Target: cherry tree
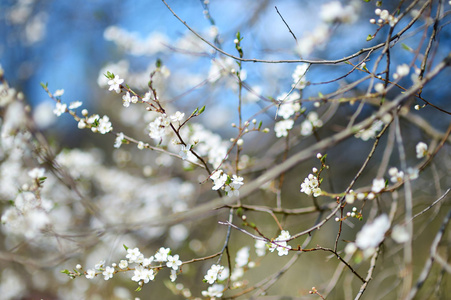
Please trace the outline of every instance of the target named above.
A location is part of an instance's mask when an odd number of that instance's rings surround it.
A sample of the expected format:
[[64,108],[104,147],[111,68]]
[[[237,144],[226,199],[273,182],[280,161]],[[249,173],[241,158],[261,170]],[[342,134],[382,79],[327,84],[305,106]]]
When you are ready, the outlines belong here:
[[[160,3],[184,31],[176,40],[156,31],[143,38],[118,26],[108,26],[103,37],[125,54],[123,59],[107,63],[98,73],[97,88],[104,96],[93,110],[84,100],[66,98],[64,87],[42,82],[43,93],[53,102],[51,111],[57,119],[56,128],[65,117],[93,142],[90,146],[64,147],[39,125],[43,124],[23,93],[8,85],[8,73],[1,69],[0,102],[1,109],[0,178],[1,215],[0,290],[5,299],[57,298],[68,299],[142,299],[163,298],[186,299],[281,299],[285,297],[328,299],[404,299],[445,297],[450,280],[449,247],[449,151],[451,127],[446,93],[435,90],[441,85],[446,92],[451,56],[441,42],[449,32],[450,3],[443,1],[328,1],[315,5],[315,24],[304,30],[297,28],[296,14],[301,14],[302,5],[278,5],[277,1],[240,3],[244,19],[218,27],[214,1],[201,1],[201,11],[210,26],[199,29],[183,19],[181,5],[164,0]],[[151,58],[144,71],[135,68],[126,57]],[[267,21],[278,23],[276,32],[268,32]]]

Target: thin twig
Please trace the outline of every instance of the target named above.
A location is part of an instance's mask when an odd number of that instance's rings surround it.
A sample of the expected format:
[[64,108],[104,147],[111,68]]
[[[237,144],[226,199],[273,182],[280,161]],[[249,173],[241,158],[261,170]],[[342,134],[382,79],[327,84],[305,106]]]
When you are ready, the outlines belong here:
[[[223,50],[210,42],[203,37],[192,28],[183,20],[175,13],[165,0],[162,1],[174,16],[189,30],[205,43],[220,53],[224,55],[232,58],[236,60],[244,62],[267,63],[297,63],[324,64],[337,64],[352,59],[370,51],[373,51],[383,47],[385,43],[381,43],[372,47],[366,48],[360,50],[355,53],[337,60],[308,60],[304,59],[290,60],[272,60],[254,59],[256,58],[248,59],[239,57],[231,54]],[[418,15],[411,20],[406,26],[395,35],[391,38],[390,42],[399,38],[403,34],[418,20],[421,15],[423,8],[419,10]]]
[[297,39],[295,35],[292,31],[290,27],[285,20],[279,11],[276,5],[275,8],[278,14],[286,26],[293,37],[295,40],[297,45],[298,43]]
[[445,198],[451,190],[451,188],[448,188],[444,194],[427,207],[420,212],[413,216],[410,220],[411,221],[412,221],[419,216],[423,214],[433,207],[439,202]]

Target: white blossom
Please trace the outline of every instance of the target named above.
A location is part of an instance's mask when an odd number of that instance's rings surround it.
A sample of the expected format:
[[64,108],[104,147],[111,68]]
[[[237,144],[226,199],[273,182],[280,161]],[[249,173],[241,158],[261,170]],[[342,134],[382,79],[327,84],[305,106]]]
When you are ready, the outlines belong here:
[[147,102],[151,100],[151,92],[146,92],[144,96],[142,97],[142,101],[145,102]]
[[408,75],[410,71],[410,67],[406,64],[402,64],[402,65],[397,66],[396,72],[393,76],[394,79],[397,79]]
[[120,264],[118,265],[120,269],[126,269],[128,266],[128,261],[126,260],[122,260],[118,263]]
[[384,124],[381,120],[374,121],[370,128],[366,129],[363,129],[354,135],[357,138],[363,139],[361,140],[366,141],[372,138],[375,138],[377,133],[377,132],[381,130]]
[[182,143],[181,148],[181,149],[179,153],[179,154],[183,160],[186,160],[187,159],[191,149],[191,144],[183,145]]
[[374,178],[372,185],[372,189],[371,187],[372,192],[377,193],[381,192],[385,187],[385,180],[382,178],[376,178],[375,180]]
[[129,106],[131,102],[131,97],[129,92],[127,90],[126,94],[125,94],[122,96],[123,104],[124,107],[129,107]]
[[250,248],[248,247],[243,247],[238,251],[235,259],[236,267],[243,267],[247,265],[249,261],[249,252]]
[[222,297],[224,288],[224,286],[220,284],[213,284],[212,286],[208,287],[208,290],[206,291],[202,291],[202,296],[206,297],[210,297],[210,299],[215,299],[221,297]]
[[232,274],[230,276],[231,281],[236,281],[243,277],[244,275],[244,269],[241,267],[235,267],[233,270]]
[[96,273],[97,272],[93,269],[88,269],[86,272],[85,278],[86,277],[88,279],[93,279],[95,277]]
[[276,123],[274,128],[276,135],[276,137],[281,138],[279,137],[284,137],[288,135],[288,131],[292,129],[294,122],[293,120],[289,119],[287,120],[283,120]]
[[122,79],[117,75],[116,74],[114,78],[109,80],[108,83],[109,87],[109,91],[110,91],[114,90],[116,93],[120,93],[121,89],[120,85],[124,82],[124,79]]
[[392,230],[391,235],[392,238],[395,242],[400,243],[404,243],[410,240],[410,236],[406,228],[406,226],[400,225],[395,225]]
[[[307,85],[308,82],[305,75],[308,69],[309,65],[310,64],[304,63],[298,65],[292,75],[293,82],[292,87],[296,89],[304,89]],[[298,97],[299,99],[299,93],[298,95],[297,99]]]
[[144,283],[148,283],[149,281],[154,280],[155,275],[153,269],[147,269],[140,265],[139,265],[137,266],[136,266],[134,271],[134,275],[131,279],[136,282],[143,281]]
[[217,190],[224,186],[228,178],[227,174],[226,174],[221,170],[217,170],[217,171],[213,173],[210,177],[214,182],[214,187],[213,185],[212,190]]
[[151,263],[155,260],[154,256],[152,256],[148,258],[143,258],[141,264],[145,267],[151,265]]
[[122,144],[125,137],[123,133],[122,132],[118,134],[117,135],[116,140],[115,138],[114,148],[120,148],[120,147]]
[[385,87],[383,83],[376,83],[374,87],[375,91],[379,93],[383,93],[385,91]]
[[173,269],[171,269],[171,271],[170,278],[171,282],[175,282],[177,278],[177,271]]
[[214,264],[210,268],[207,272],[207,273],[204,277],[204,278],[209,284],[213,284],[218,278],[219,273],[221,273],[224,269],[224,267],[223,266]]
[[150,122],[148,127],[149,129],[149,136],[154,139],[157,140],[161,140],[167,134],[166,129],[169,125],[170,123],[166,115],[162,115],[158,117],[152,122]]
[[301,124],[301,135],[306,136],[310,135],[313,133],[313,129],[316,128],[322,127],[323,123],[321,119],[319,119],[318,115],[316,112],[312,111],[307,116],[306,120],[304,120]]
[[317,177],[312,174],[309,174],[304,180],[304,181],[301,185],[301,189],[300,191],[305,193],[305,194],[309,195],[313,194],[314,197],[316,197],[320,196],[322,191],[321,190],[319,187],[319,182],[317,178]]
[[269,250],[272,252],[277,249],[279,257],[280,256],[287,255],[289,251],[291,248],[291,246],[287,244],[286,240],[291,238],[291,237],[288,231],[282,230],[280,235],[275,239],[271,242],[269,243],[270,247]]
[[172,268],[174,270],[178,270],[181,265],[182,265],[182,261],[179,259],[179,255],[177,254],[173,256],[172,255],[168,255],[167,259],[167,263],[166,264],[168,268]]
[[127,253],[126,258],[128,259],[129,263],[131,263],[139,261],[143,256],[138,248],[134,247],[136,248],[130,249],[132,248],[127,249]]
[[70,103],[68,108],[71,109],[75,109],[81,106],[82,104],[82,102],[80,101],[75,101]]
[[254,245],[256,254],[260,257],[265,255],[266,254],[267,244],[264,240],[256,239]]
[[399,170],[395,167],[393,167],[388,170],[389,175],[391,176],[390,181],[394,183],[401,182],[403,181],[404,177],[404,172],[402,171],[397,171]]
[[55,109],[53,111],[55,115],[59,117],[60,115],[61,117],[61,114],[65,113],[66,109],[67,109],[67,105],[60,102],[57,102],[56,105]]
[[177,111],[176,113],[170,116],[171,123],[172,122],[181,122],[183,119],[185,114],[180,112],[181,111]]
[[362,228],[357,234],[355,243],[357,247],[363,250],[369,250],[365,252],[367,257],[372,254],[377,246],[383,241],[385,237],[385,233],[387,232],[390,227],[390,222],[388,216],[385,214],[383,214],[378,217],[371,223],[365,224]]
[[154,256],[156,262],[164,262],[168,261],[168,256],[171,250],[168,248],[161,247]]
[[31,178],[36,179],[44,177],[45,168],[34,168],[28,172],[28,174]]
[[59,89],[57,90],[53,93],[54,98],[55,97],[61,97],[64,93],[64,89]]
[[104,279],[107,280],[108,280],[113,277],[114,273],[114,268],[113,268],[109,266],[107,266],[103,272],[102,275],[104,275]]
[[416,146],[416,156],[417,158],[421,158],[427,155],[428,145],[423,142],[419,142]]
[[105,134],[113,130],[112,125],[113,124],[109,121],[109,117],[105,115],[100,119],[98,121],[98,130],[101,134]]

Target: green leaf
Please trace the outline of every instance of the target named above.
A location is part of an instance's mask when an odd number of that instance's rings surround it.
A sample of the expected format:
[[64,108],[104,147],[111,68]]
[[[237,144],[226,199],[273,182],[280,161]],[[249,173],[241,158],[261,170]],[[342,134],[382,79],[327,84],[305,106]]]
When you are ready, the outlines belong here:
[[129,247],[127,247],[124,243],[123,246],[127,252],[128,248],[129,249]]
[[49,88],[48,87],[48,83],[45,83],[45,84],[42,82],[39,84],[45,89]]
[[197,114],[198,115],[202,114],[205,110],[206,106],[203,106],[199,111]]
[[107,70],[107,74],[104,74],[105,77],[109,79],[112,79],[116,76],[114,74],[108,71]]
[[137,286],[139,287],[134,291],[139,292],[143,289],[142,288],[141,286]]
[[156,68],[161,68],[162,64],[162,61],[159,57],[156,61]]
[[405,44],[403,42],[401,45],[403,49],[409,51],[409,52],[413,52],[413,49]]
[[187,171],[191,171],[195,170],[194,165],[190,164],[188,164],[182,168],[184,169],[182,170]]
[[370,41],[375,37],[373,36],[370,34],[369,34],[366,39],[366,41]]
[[318,92],[318,97],[320,98],[324,98],[324,95],[320,92]]
[[243,216],[244,212],[243,208],[240,207],[240,209],[239,207],[236,211],[237,216],[239,216],[241,218]]
[[59,271],[64,274],[70,275],[71,274],[69,270],[66,269],[64,270]]
[[260,130],[262,126],[262,121],[260,121],[258,125],[258,128],[256,129]]

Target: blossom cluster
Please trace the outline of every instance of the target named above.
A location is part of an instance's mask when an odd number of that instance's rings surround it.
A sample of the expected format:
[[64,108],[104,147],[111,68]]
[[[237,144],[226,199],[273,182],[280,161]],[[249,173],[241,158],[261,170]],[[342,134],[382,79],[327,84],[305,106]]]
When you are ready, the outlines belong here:
[[301,124],[301,135],[304,136],[308,136],[312,134],[313,134],[314,130],[323,126],[323,122],[315,111],[312,111],[307,114],[306,120],[304,120]]
[[376,22],[376,19],[370,19],[370,23],[375,24],[377,23],[379,25],[387,24],[387,23],[392,27],[394,27],[398,21],[398,18],[388,12],[388,10],[382,10],[379,8],[378,7],[375,11],[375,14],[380,17],[379,18]]
[[179,254],[171,255],[171,249],[162,247],[153,255],[147,258],[143,255],[137,247],[132,249],[125,246],[127,253],[125,257],[127,259],[123,259],[118,263],[114,263],[110,266],[105,266],[105,261],[101,261],[93,267],[84,271],[81,265],[77,265],[76,271],[72,272],[66,270],[63,272],[74,278],[75,277],[83,275],[88,279],[93,279],[99,275],[103,275],[105,280],[109,280],[116,274],[120,272],[133,271],[132,281],[138,282],[140,287],[144,284],[154,280],[158,272],[163,268],[168,268],[171,270],[170,279],[173,283],[177,279],[177,275],[181,272],[181,268],[182,262],[179,258]]
[[[278,104],[277,115],[284,119],[275,123],[274,131],[278,138],[287,136],[289,131],[293,128],[295,121],[299,116],[301,114],[305,112],[298,101],[301,97],[298,91],[293,91],[289,93],[284,93],[277,97]],[[301,128],[300,132],[302,136],[308,136],[312,134],[314,130],[323,126],[323,122],[315,111],[311,111],[307,115],[305,120],[301,124]],[[309,64],[299,64],[296,68],[292,75],[293,79],[292,88],[302,90],[309,84],[306,78],[306,73],[309,67]]]
[[269,250],[270,252],[274,252],[274,250],[277,250],[279,256],[289,255],[288,254],[288,253],[291,248],[291,246],[287,244],[287,239],[288,241],[291,237],[291,236],[288,231],[284,230],[282,230],[279,236],[272,241],[270,242],[270,246]]
[[235,175],[232,175],[232,177],[230,177],[222,170],[217,170],[209,177],[213,180],[214,186],[213,184],[212,190],[215,190],[224,189],[229,197],[235,196],[239,196],[239,190],[244,183],[243,181],[243,177]]
[[354,135],[356,136],[354,137],[359,138],[364,141],[368,141],[370,139],[374,139],[379,131],[383,128],[384,122],[380,120],[376,120],[376,121],[372,123],[372,124],[369,128],[360,130],[359,132]]
[[226,273],[225,270],[224,266],[213,264],[207,272],[207,273],[204,277],[204,281],[211,285],[206,291],[202,291],[202,295],[205,297],[215,298],[216,297],[221,297],[223,293],[224,289],[224,285],[215,283],[217,280],[221,280],[221,281],[228,277],[227,271]]
[[308,195],[312,195],[312,193],[314,197],[317,197],[321,195],[322,191],[320,187],[319,186],[319,182],[318,178],[314,175],[313,174],[309,174],[304,180],[302,184],[301,185],[301,189],[300,191]]
[[[109,118],[106,114],[102,118],[98,114],[94,114],[88,117],[88,111],[85,109],[82,110],[82,117],[77,116],[74,110],[82,106],[82,101],[76,101],[72,102],[68,105],[61,102],[61,97],[64,93],[63,88],[50,95],[57,100],[53,113],[58,117],[65,113],[70,113],[78,122],[78,128],[81,129],[87,128],[91,128],[92,132],[98,132],[104,134],[111,132],[113,128]],[[46,89],[48,87],[42,86]]]
[[390,229],[390,220],[386,214],[383,214],[378,217],[371,223],[365,224],[362,228],[357,234],[355,243],[350,243],[346,246],[345,250],[347,253],[351,253],[355,252],[356,248],[363,250],[365,258],[371,256],[376,250],[380,243],[384,240],[386,232]]
[[50,212],[54,205],[52,201],[46,199],[42,199],[40,195],[41,186],[46,177],[45,178],[45,168],[34,168],[29,171],[28,176],[33,180],[29,183],[22,185],[22,191],[18,193],[13,201],[14,205],[6,209],[1,216],[1,223],[6,226],[7,230],[12,234],[24,235],[25,238],[33,238],[39,235],[41,231],[51,224]]

